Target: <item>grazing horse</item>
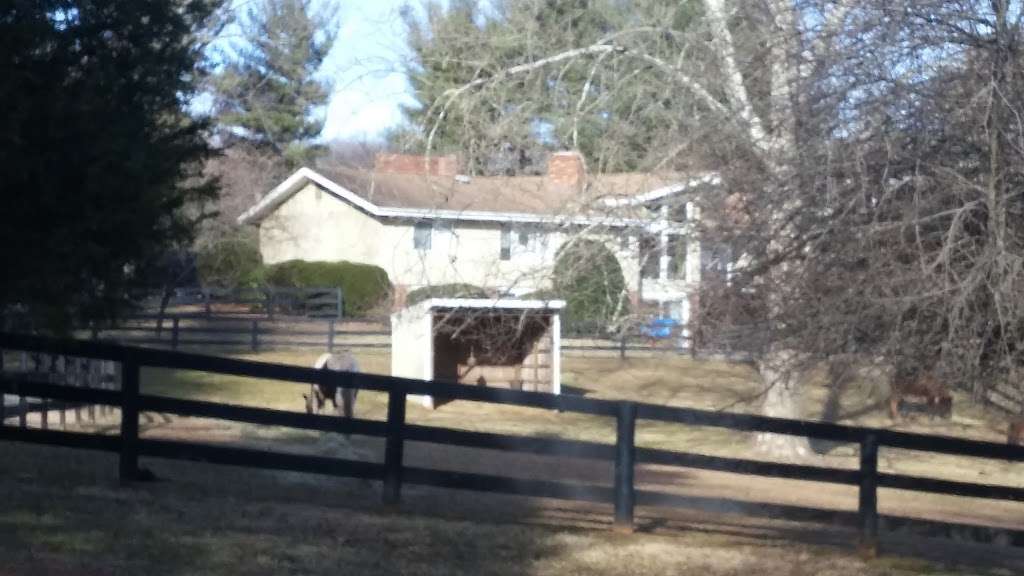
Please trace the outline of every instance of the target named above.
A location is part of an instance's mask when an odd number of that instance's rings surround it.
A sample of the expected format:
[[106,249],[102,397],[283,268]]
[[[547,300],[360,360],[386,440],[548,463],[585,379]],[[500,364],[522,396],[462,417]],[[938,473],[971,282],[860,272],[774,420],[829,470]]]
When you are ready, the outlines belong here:
[[1010,423],[1008,433],[1008,444],[1013,445],[1024,446],[1024,418]]
[[947,388],[936,376],[933,372],[926,372],[907,375],[894,379],[892,385],[892,393],[889,400],[889,408],[890,416],[895,419],[912,404],[907,399],[917,400],[916,404],[921,405],[924,411],[931,415],[950,419],[952,411],[952,397]]
[[[327,401],[331,402],[340,416],[351,418],[354,413],[354,406],[358,389],[341,387],[331,383],[312,384],[310,394],[302,394],[305,400],[307,413],[320,413]],[[324,353],[316,361],[313,368],[323,370],[350,372],[359,372],[358,363],[349,351],[343,351],[339,353]]]

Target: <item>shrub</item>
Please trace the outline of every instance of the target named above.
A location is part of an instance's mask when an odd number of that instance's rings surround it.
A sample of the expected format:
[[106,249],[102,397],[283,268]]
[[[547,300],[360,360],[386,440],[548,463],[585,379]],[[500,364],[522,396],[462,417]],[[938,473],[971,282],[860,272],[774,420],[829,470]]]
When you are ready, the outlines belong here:
[[224,237],[200,250],[198,254],[196,264],[200,283],[204,286],[222,288],[253,287],[259,285],[262,266],[262,259],[256,242],[241,235]]
[[600,241],[589,239],[580,239],[566,244],[559,249],[553,273],[553,288],[550,292],[542,291],[537,294],[549,298],[554,295],[567,301],[562,315],[564,328],[568,332],[592,332],[605,330],[616,321],[628,313],[628,302],[625,291],[625,282],[621,267],[615,255]]
[[266,267],[263,274],[263,282],[270,286],[292,288],[322,287],[341,288],[345,315],[352,316],[363,315],[386,300],[390,294],[391,286],[386,271],[376,266],[343,261],[337,262],[290,260]]
[[433,298],[486,298],[490,296],[483,288],[474,285],[463,283],[455,283],[439,285],[427,286],[413,290],[408,295],[406,301],[407,306],[411,306],[428,299]]

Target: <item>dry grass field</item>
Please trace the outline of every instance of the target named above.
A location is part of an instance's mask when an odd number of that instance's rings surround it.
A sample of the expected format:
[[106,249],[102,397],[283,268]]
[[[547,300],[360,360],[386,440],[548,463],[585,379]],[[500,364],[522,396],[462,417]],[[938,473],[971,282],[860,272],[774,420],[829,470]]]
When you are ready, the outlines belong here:
[[123,487],[114,482],[115,456],[2,442],[0,446],[0,575],[64,576],[161,575],[252,575],[327,574],[392,575],[675,575],[740,576],[760,574],[795,576],[891,576],[964,574],[1010,576],[1024,567],[1020,559],[994,558],[975,547],[895,549],[879,559],[865,561],[858,556],[847,535],[835,537],[676,517],[642,533],[624,535],[608,530],[608,510],[569,507],[529,499],[417,489],[406,490],[400,512],[380,507],[376,487],[353,481],[327,479],[313,482],[298,475],[152,460],[146,462],[165,480]]
[[[867,565],[853,556],[852,533],[780,528],[776,523],[748,523],[734,514],[714,515],[640,509],[642,535],[622,536],[608,534],[609,508],[409,487],[403,493],[403,515],[384,513],[376,506],[380,491],[365,483],[180,463],[144,460],[165,481],[124,489],[109,485],[117,467],[110,457],[0,444],[3,500],[17,503],[0,513],[0,557],[20,559],[16,573],[29,573],[40,557],[53,557],[52,569],[36,573],[136,573],[140,562],[151,573],[318,573],[322,566],[353,566],[352,573],[595,574],[743,574],[756,570],[785,574],[867,574],[1024,573],[1017,557],[1000,548],[994,567],[989,552],[949,555],[955,541],[897,550]],[[565,393],[739,412],[757,411],[759,388],[753,372],[746,365],[665,357],[656,359],[566,358],[562,366]],[[638,487],[697,498],[856,510],[855,488],[641,465],[637,473]],[[410,422],[460,429],[613,442],[615,424],[608,418],[455,400],[432,411],[410,402],[407,417]],[[380,440],[354,437],[349,445],[308,432],[143,413],[143,435],[331,454],[339,452],[375,461],[381,458]],[[516,476],[611,484],[611,463],[522,455],[409,443],[405,459],[411,465]],[[300,411],[303,385],[184,371],[144,370],[143,392]],[[1024,530],[1024,504],[880,491],[882,514]],[[821,374],[810,374],[806,386],[805,418],[893,427],[882,409],[885,388],[869,380],[851,382],[840,395],[826,388]],[[993,484],[1024,485],[1024,465],[882,449],[882,470]],[[640,422],[637,432],[638,445],[704,453],[758,458],[748,433]],[[921,419],[897,424],[901,429],[998,441],[1006,434],[1001,417],[957,397],[952,421]],[[855,446],[813,446],[806,463],[853,468],[858,464]],[[361,418],[384,419],[387,401],[382,393],[362,392],[355,411]],[[318,353],[268,352],[247,358],[309,366]],[[358,354],[363,371],[388,374],[390,363],[387,354]],[[117,415],[85,428],[115,431]],[[137,543],[118,548],[118,533]],[[110,560],[107,568],[89,558]],[[34,457],[38,451],[61,456]]]

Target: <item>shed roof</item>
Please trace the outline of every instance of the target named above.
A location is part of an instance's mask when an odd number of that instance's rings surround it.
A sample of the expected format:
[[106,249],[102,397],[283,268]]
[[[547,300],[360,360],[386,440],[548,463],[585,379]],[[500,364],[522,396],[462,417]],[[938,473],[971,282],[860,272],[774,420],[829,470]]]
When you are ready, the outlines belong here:
[[419,303],[415,306],[422,306],[426,309],[455,309],[459,308],[472,309],[492,309],[525,310],[545,309],[558,310],[562,309],[567,303],[563,300],[516,299],[460,298],[430,298]]

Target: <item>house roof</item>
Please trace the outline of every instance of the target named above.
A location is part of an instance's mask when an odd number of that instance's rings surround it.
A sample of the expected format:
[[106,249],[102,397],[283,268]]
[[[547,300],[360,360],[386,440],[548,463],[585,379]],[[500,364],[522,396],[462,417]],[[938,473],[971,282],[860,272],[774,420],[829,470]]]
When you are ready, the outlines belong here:
[[410,174],[400,174],[345,168],[320,172],[304,167],[294,173],[237,219],[242,224],[257,223],[310,182],[376,217],[423,218],[488,221],[531,222],[547,221],[584,224],[633,225],[637,223],[610,208],[635,205],[688,189],[694,182],[707,180],[708,175],[690,176],[674,173],[657,174],[623,173],[588,176],[583,191],[558,185],[545,176],[487,177],[446,177]]

